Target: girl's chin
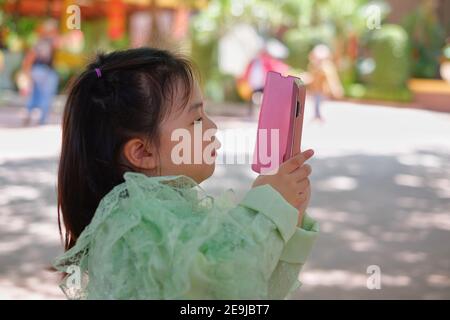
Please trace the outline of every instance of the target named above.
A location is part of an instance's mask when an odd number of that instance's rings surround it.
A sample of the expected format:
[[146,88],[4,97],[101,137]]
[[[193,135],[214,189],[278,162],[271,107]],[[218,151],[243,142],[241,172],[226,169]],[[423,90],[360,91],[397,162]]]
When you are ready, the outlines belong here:
[[203,174],[201,181],[203,181],[207,179],[212,176],[215,170],[215,163],[211,163],[213,164],[207,164],[207,168],[205,168],[204,172],[204,176]]

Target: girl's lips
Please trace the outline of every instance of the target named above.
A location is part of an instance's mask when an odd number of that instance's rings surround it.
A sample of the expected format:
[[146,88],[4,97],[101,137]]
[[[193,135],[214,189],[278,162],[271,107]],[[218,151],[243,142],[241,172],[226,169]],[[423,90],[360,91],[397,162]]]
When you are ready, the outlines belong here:
[[215,147],[211,152],[211,156],[214,157],[217,155],[217,152],[215,151],[221,147],[221,144],[219,140],[214,136],[212,140],[213,141],[214,141],[216,145],[215,144],[216,149]]

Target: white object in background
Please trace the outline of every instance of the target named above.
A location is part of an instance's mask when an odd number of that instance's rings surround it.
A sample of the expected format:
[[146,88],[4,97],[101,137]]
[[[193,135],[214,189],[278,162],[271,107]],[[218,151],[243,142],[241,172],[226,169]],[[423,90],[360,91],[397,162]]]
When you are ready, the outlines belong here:
[[450,61],[444,61],[446,62],[442,62],[440,66],[440,73],[442,78],[449,83],[450,83]]
[[255,29],[251,26],[246,24],[237,24],[223,37],[219,41],[219,69],[224,73],[233,75],[237,77],[241,76],[244,72],[248,64],[258,53],[264,47],[264,42],[261,36],[259,36]]
[[32,81],[29,75],[30,74],[24,73],[26,72],[19,71],[16,76],[16,83],[19,90],[20,95],[23,96],[27,96],[31,93],[32,87]]
[[289,51],[287,47],[281,42],[274,38],[272,38],[267,41],[266,46],[265,46],[268,53],[273,57],[281,60],[287,58]]
[[130,18],[130,29],[131,47],[136,48],[144,46],[149,42],[150,36],[152,24],[151,25],[152,20],[151,16],[149,12],[144,12],[140,11],[142,12],[137,12],[132,14]]

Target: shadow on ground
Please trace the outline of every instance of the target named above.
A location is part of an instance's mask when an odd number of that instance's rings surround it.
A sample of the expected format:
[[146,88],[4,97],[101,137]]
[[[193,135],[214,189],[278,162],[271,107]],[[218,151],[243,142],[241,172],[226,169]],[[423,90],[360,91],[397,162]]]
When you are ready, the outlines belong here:
[[[399,156],[369,155],[359,154],[310,160],[313,167],[312,183],[313,193],[309,213],[321,223],[321,234],[308,261],[301,274],[302,288],[293,298],[305,299],[320,298],[374,299],[385,298],[450,298],[450,184],[450,154],[417,150],[413,153]],[[58,298],[63,297],[56,285],[56,277],[45,269],[53,258],[62,252],[56,218],[56,178],[57,158],[3,162],[0,166],[0,298]],[[239,200],[250,186],[255,175],[251,172],[248,165],[217,165],[215,176],[201,184],[210,194],[217,194],[228,188],[234,188]],[[377,265],[381,270],[381,290],[370,290],[366,287],[367,269],[371,265]]]
[[7,162],[0,165],[0,210],[1,214],[0,229],[0,298],[56,298],[61,297],[59,289],[55,286],[56,280],[55,275],[45,269],[50,266],[50,261],[63,250],[59,241],[56,211],[56,176],[57,158],[50,159],[35,159]]
[[[321,223],[321,234],[300,277],[303,287],[293,298],[304,299],[325,299],[329,298],[354,299],[375,299],[450,298],[450,199],[450,154],[417,150],[415,153],[398,156],[372,155],[361,154],[310,160],[313,168],[312,180],[313,192],[309,213]],[[236,165],[223,170],[219,169],[214,177],[204,186],[216,194],[224,187],[231,187],[239,180],[242,192],[250,186],[252,181],[248,174],[248,166]],[[369,275],[367,268],[372,265],[378,266],[381,271],[381,290],[369,290],[366,285]],[[226,184],[221,183],[223,177]]]

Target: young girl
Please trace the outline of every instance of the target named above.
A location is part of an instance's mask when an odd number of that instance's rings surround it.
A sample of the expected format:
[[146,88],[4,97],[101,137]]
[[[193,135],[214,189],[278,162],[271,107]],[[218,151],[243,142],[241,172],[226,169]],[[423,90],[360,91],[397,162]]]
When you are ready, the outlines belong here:
[[[68,298],[112,299],[282,299],[299,286],[298,275],[310,251],[318,230],[318,224],[304,213],[310,198],[309,176],[312,167],[303,163],[314,154],[311,149],[283,163],[275,174],[257,177],[250,190],[239,204],[232,203],[225,192],[214,200],[198,185],[214,172],[214,162],[175,164],[171,153],[177,142],[171,139],[172,131],[181,128],[192,134],[195,125],[201,125],[202,131],[218,129],[205,112],[199,87],[189,60],[164,50],[142,48],[99,55],[72,84],[63,116],[63,136],[58,178],[58,206],[60,229],[62,216],[65,232],[65,253],[53,261],[56,269],[67,274],[61,285]],[[213,135],[211,139],[217,149],[220,144]],[[214,148],[207,153],[214,159],[216,152]],[[202,143],[202,151],[206,151],[210,144]]]

